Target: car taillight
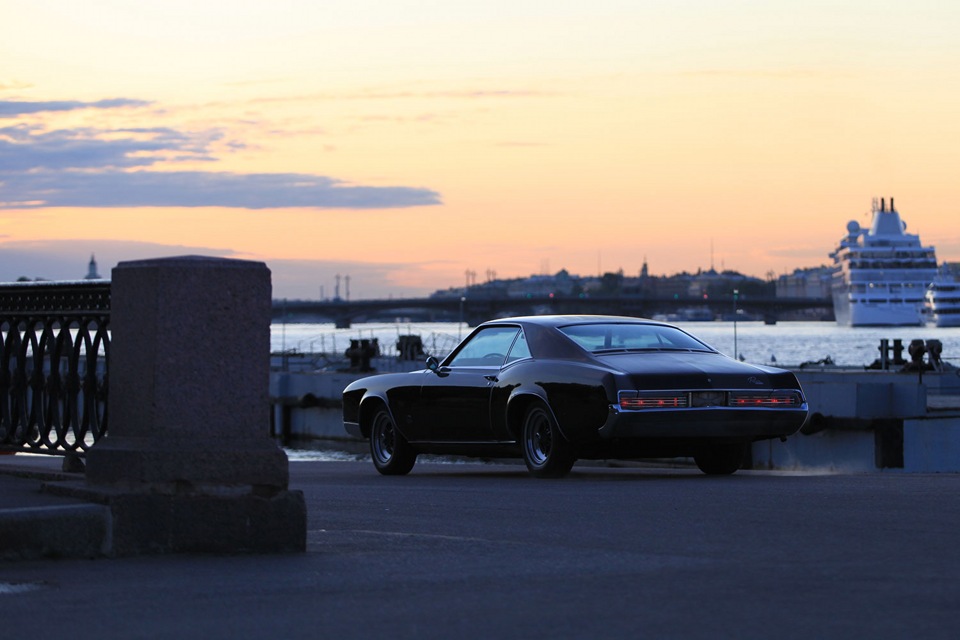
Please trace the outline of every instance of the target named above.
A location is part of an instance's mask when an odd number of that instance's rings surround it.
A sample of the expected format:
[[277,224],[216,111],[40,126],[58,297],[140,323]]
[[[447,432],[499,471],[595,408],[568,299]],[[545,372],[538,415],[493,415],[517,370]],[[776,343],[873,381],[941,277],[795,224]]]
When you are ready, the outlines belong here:
[[802,399],[799,392],[791,390],[783,391],[760,392],[748,391],[731,391],[729,398],[729,406],[743,408],[785,408],[798,407],[802,405]]
[[685,392],[624,392],[619,393],[619,405],[621,409],[630,410],[680,408],[689,407],[689,395]]

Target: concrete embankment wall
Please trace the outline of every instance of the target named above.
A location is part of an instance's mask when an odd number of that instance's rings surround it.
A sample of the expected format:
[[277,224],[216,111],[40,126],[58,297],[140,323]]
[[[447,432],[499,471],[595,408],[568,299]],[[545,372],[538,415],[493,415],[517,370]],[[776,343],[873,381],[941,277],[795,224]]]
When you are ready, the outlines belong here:
[[271,422],[271,434],[285,444],[300,444],[312,441],[351,441],[343,426],[341,392],[346,385],[365,374],[346,372],[274,371],[270,374]]
[[754,468],[783,469],[817,469],[847,471],[901,470],[907,472],[960,472],[960,376],[957,371],[923,373],[841,369],[821,369],[796,372],[810,405],[810,418],[801,431],[784,442],[770,441],[755,443],[753,450]]

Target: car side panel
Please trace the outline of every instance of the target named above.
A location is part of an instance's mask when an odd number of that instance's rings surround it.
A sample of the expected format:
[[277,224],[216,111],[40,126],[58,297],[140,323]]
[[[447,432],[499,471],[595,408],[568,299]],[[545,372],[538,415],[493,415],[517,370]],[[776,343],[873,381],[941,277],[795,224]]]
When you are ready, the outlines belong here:
[[605,423],[614,387],[614,376],[609,370],[587,363],[574,363],[559,360],[535,359],[517,363],[501,371],[491,402],[494,433],[506,433],[507,400],[527,393],[543,398],[552,411],[562,432],[572,442],[588,439],[595,439],[598,430]]
[[374,403],[379,402],[386,404],[400,431],[408,440],[419,439],[425,437],[422,426],[414,418],[418,408],[422,383],[425,377],[433,373],[424,370],[416,372],[374,375],[359,379],[348,385],[343,392],[343,417],[346,431],[352,435],[362,435],[360,425],[364,412]]
[[418,432],[422,430],[424,439],[436,442],[486,442],[493,439],[490,423],[490,403],[491,393],[498,369],[478,367],[444,367],[424,378],[415,420]]

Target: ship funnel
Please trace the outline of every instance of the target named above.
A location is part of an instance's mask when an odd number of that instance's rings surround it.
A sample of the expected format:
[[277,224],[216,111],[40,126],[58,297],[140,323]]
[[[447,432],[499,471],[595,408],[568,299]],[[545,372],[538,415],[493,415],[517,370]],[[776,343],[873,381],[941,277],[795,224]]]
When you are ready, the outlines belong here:
[[881,212],[885,212],[885,199],[883,198],[881,198],[881,206],[880,210]]
[[890,208],[891,212],[895,211],[894,204],[894,199],[895,198],[891,197],[891,204]]

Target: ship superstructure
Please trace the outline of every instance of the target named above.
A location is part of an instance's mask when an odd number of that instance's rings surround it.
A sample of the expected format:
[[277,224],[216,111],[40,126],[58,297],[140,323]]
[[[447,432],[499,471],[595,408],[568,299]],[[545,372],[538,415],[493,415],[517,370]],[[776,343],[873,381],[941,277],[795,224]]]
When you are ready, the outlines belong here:
[[893,197],[888,208],[883,198],[872,202],[872,223],[869,229],[863,229],[855,220],[848,223],[847,234],[830,255],[833,260],[832,293],[837,324],[853,326],[918,326],[924,323],[925,294],[938,273],[934,247],[922,245],[918,235],[906,233],[906,225],[895,208]]

